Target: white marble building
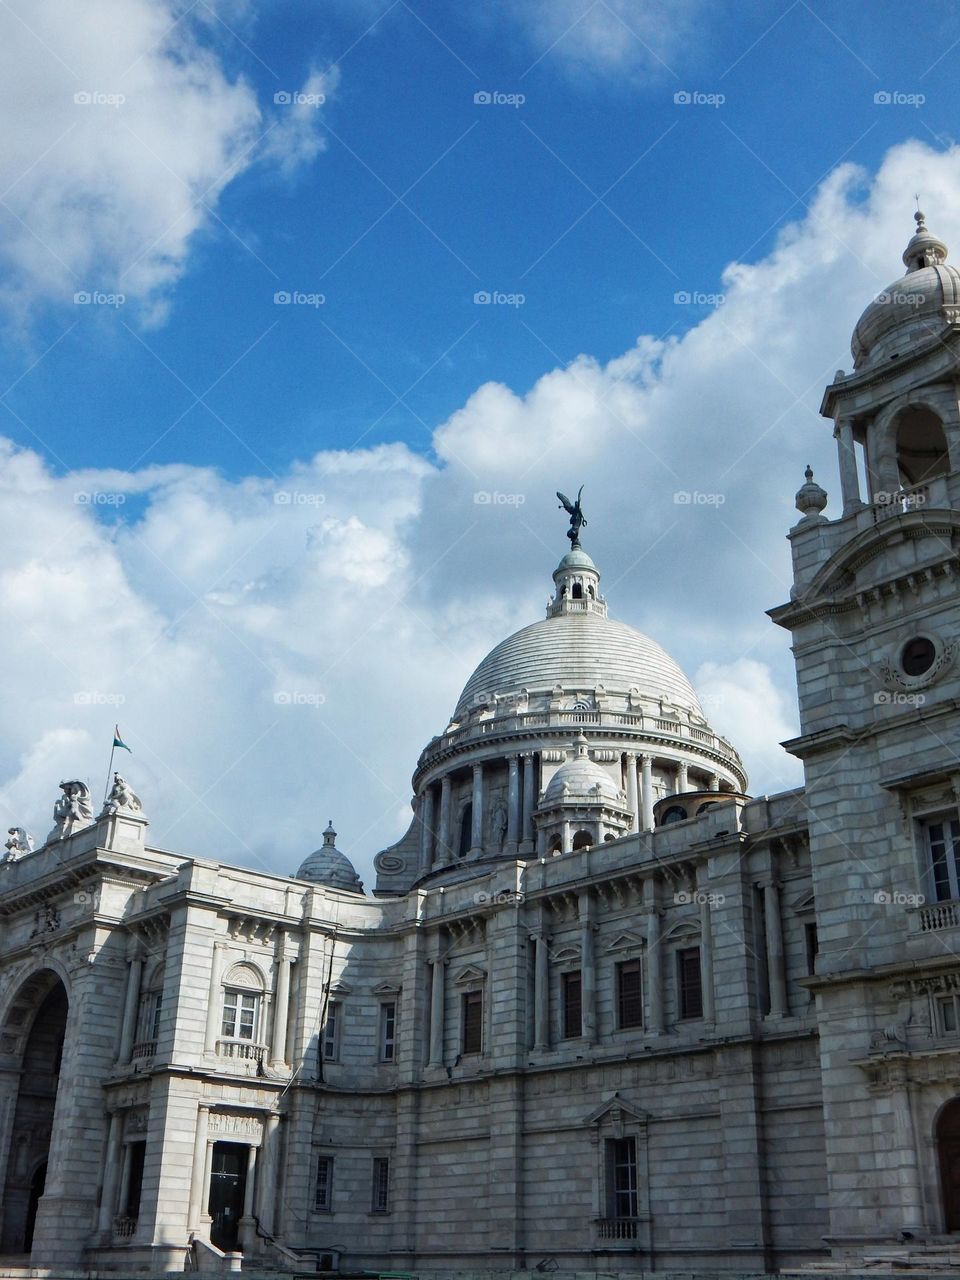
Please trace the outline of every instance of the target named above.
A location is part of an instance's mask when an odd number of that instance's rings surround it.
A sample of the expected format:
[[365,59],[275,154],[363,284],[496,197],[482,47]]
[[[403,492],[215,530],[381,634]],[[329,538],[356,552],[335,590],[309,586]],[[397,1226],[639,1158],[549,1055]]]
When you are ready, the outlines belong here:
[[723,1269],[758,1273],[836,1253],[934,1246],[960,1228],[960,574],[960,277],[922,221],[904,256],[907,274],[867,309],[854,331],[854,372],[837,375],[822,404],[838,439],[842,512],[825,519],[826,495],[808,473],[791,533],[796,586],[772,619],[793,633],[799,684],[804,789],[752,800],[736,749],[710,728],[686,676],[655,642],[608,617],[597,568],[579,545],[576,515],[546,617],[500,643],[467,682],[449,725],[425,747],[414,773],[413,821],[405,838],[376,857],[377,889],[367,897],[331,826],[294,877],[270,875],[152,848],[142,805],[121,778],[99,817],[83,784],[63,782],[52,833],[40,847],[15,827],[0,872],[0,1254],[29,1256],[33,1267],[137,1273],[188,1269],[519,1270],[553,1259],[562,1270]]

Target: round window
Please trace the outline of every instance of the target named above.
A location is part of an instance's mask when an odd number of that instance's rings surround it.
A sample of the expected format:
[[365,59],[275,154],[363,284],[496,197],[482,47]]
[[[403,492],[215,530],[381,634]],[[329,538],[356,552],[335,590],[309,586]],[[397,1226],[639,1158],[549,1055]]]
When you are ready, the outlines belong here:
[[903,646],[900,657],[900,664],[903,671],[907,676],[915,677],[925,674],[932,666],[936,657],[936,648],[932,641],[926,637],[920,636],[912,639]]
[[667,825],[676,822],[686,820],[687,816],[686,810],[679,806],[672,806],[663,813],[661,819],[661,825]]

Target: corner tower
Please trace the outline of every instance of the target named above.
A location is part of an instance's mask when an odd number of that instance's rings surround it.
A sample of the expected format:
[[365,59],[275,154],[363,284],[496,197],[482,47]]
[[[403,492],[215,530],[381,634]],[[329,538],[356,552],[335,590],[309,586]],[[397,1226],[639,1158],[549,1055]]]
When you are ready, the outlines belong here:
[[960,667],[956,661],[960,631],[960,271],[946,264],[947,249],[916,214],[917,230],[902,256],[907,272],[869,305],[853,330],[853,373],[838,372],[824,397],[821,413],[834,422],[843,510],[837,519],[825,518],[826,495],[810,474],[796,497],[801,518],[791,531],[794,577],[790,601],[770,614],[793,635],[802,734],[786,746],[804,762],[818,943],[814,978],[824,1089],[832,1242],[840,1251],[960,1229],[960,1166],[946,1159],[945,1123],[960,1080],[960,903]]

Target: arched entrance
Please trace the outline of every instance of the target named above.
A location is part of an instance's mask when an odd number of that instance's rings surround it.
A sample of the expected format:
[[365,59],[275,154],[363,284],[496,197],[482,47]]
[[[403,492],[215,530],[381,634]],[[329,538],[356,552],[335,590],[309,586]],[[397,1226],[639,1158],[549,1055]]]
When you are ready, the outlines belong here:
[[3,1221],[0,1254],[20,1254],[30,1252],[39,1201],[43,1194],[60,1071],[68,1008],[67,993],[59,977],[47,969],[28,980],[6,1018],[5,1029],[20,1031],[21,1072],[6,1170],[3,1185]]
[[936,1134],[939,1157],[945,1228],[948,1232],[960,1232],[960,1098],[955,1098],[943,1108],[937,1122]]

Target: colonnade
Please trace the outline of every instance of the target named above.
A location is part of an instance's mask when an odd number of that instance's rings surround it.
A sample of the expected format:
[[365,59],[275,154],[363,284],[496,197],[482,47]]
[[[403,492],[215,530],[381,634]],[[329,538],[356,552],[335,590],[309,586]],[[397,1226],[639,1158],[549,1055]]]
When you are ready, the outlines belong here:
[[[469,763],[471,817],[468,856],[476,856],[487,851],[484,846],[487,811],[487,772],[492,767],[507,771],[506,823],[502,848],[494,851],[510,856],[530,856],[537,851],[534,815],[539,793],[539,752],[528,751]],[[459,853],[459,831],[454,829],[453,792],[453,772],[447,772],[436,782],[430,782],[419,793],[416,802],[419,836],[419,869],[421,874],[454,861]],[[656,798],[653,772],[655,759],[651,754],[627,751],[621,754],[621,764],[629,809],[633,816],[630,831],[651,831],[654,826],[653,808]],[[673,770],[673,794],[680,794],[691,789],[687,762],[670,762]],[[708,789],[719,791],[721,778],[714,772],[708,775]]]

